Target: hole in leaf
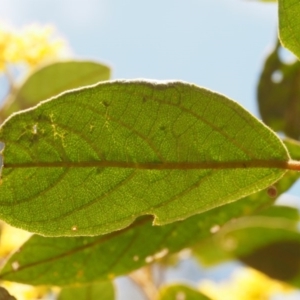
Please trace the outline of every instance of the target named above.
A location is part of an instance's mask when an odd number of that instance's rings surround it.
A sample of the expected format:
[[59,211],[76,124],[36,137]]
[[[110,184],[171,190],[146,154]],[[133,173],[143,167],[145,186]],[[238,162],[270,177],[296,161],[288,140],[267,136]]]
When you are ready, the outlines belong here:
[[269,196],[269,197],[274,198],[277,196],[277,190],[275,186],[270,186],[267,191],[267,192]]
[[279,70],[275,71],[274,71],[271,76],[271,79],[273,83],[280,83],[282,81],[283,77],[283,75],[281,71]]

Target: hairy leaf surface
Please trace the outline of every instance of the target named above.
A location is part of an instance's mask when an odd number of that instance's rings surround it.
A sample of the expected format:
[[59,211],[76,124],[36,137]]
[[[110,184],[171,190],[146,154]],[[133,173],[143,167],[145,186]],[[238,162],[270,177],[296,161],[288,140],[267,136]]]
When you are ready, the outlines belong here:
[[300,13],[300,2],[297,0],[278,0],[279,8],[279,33],[280,39],[283,45],[290,50],[300,59],[300,21],[299,17]]
[[270,130],[236,103],[223,96],[193,85],[179,82],[161,83],[130,81],[104,83],[84,89],[63,94],[32,109],[15,115],[1,127],[0,140],[5,143],[3,176],[0,191],[0,217],[12,225],[34,232],[50,236],[94,235],[106,233],[126,227],[138,217],[144,215],[155,215],[154,224],[161,225],[184,219],[190,216],[236,200],[269,186],[285,173],[289,156],[281,140]]

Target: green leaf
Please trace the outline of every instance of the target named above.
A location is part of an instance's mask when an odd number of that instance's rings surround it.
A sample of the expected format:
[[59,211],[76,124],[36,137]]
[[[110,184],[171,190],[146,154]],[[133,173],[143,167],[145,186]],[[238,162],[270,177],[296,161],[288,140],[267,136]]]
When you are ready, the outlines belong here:
[[279,36],[282,44],[291,51],[300,59],[300,21],[299,17],[300,13],[300,2],[297,0],[278,0],[279,8]]
[[159,292],[158,300],[177,300],[181,299],[188,300],[207,300],[211,299],[209,298],[195,289],[186,285],[180,284],[171,284],[162,287]]
[[[276,241],[267,245],[260,247],[253,252],[239,258],[242,262],[266,274],[272,278],[283,281],[289,282],[299,288],[300,286],[300,270],[299,266],[300,260],[300,236],[298,233],[297,239],[289,241]],[[250,231],[246,232],[251,234],[254,232]],[[269,232],[264,231],[265,235]],[[281,233],[285,234],[286,232]]]
[[281,47],[278,43],[276,47],[266,60],[263,71],[260,78],[257,93],[260,113],[264,122],[275,131],[279,132],[283,132],[288,136],[296,139],[300,139],[300,103],[299,99],[300,95],[300,62],[298,61],[292,64],[285,64],[280,60],[279,53]]
[[284,218],[256,217],[250,217],[241,220],[229,227],[222,233],[220,238],[223,249],[239,259],[243,262],[265,273],[272,278],[288,282],[300,288],[300,236],[295,227],[295,222]]
[[289,139],[284,139],[283,141],[292,159],[296,160],[300,160],[300,142],[295,140]]
[[5,104],[0,113],[0,117],[4,119],[14,112],[31,107],[41,101],[50,98],[68,90],[88,85],[94,84],[100,81],[108,80],[110,77],[110,69],[108,66],[92,61],[67,61],[65,62],[57,62],[43,67],[32,74],[25,80],[21,87],[17,91],[15,95],[14,93],[6,104]]
[[99,282],[84,286],[78,287],[66,287],[62,289],[58,297],[58,300],[75,300],[73,299],[80,300],[114,300],[115,298],[115,292],[113,283],[110,281],[102,281],[104,282]]
[[237,258],[243,262],[265,273],[269,276],[276,279],[285,281],[298,287],[300,286],[300,235],[297,229],[299,222],[299,212],[295,209],[286,207],[274,206],[256,216],[251,216],[238,219],[234,222],[228,223],[210,240],[213,253],[209,253],[209,248],[207,243],[204,248],[204,254],[199,252],[203,250],[200,246],[198,254],[206,259],[207,257],[209,263],[218,263],[223,260],[233,259]]
[[[268,196],[267,190],[257,193],[235,202],[213,209],[180,222],[173,223],[165,226],[151,226],[150,217],[141,218],[125,229],[107,235],[95,237],[57,238],[47,238],[36,235],[29,239],[7,262],[0,274],[1,279],[36,285],[53,285],[62,286],[76,283],[80,284],[103,280],[111,279],[116,276],[127,274],[146,265],[166,255],[175,253],[183,249],[196,244],[214,234],[216,228],[221,228],[228,220],[253,213],[271,205],[275,201]],[[281,179],[275,186],[280,194],[286,186],[281,186]],[[60,276],[65,270],[68,265],[68,276]]]
[[275,182],[285,173],[288,166],[289,156],[281,140],[265,126],[236,103],[223,96],[187,83],[176,82],[166,83],[130,81],[115,81],[63,94],[56,98],[42,103],[35,108],[15,115],[6,121],[0,132],[0,141],[5,142],[3,177],[0,192],[0,218],[13,225],[34,232],[50,236],[75,236],[103,234],[124,228],[133,222],[138,216],[155,215],[154,225],[164,225],[239,199],[267,187]]
[[[233,253],[225,251],[223,247],[219,245],[220,239],[213,235],[197,244],[193,249],[193,252],[202,265],[209,266],[215,265],[225,261],[235,259],[237,253],[233,252]],[[280,219],[284,218],[294,222],[290,222],[291,227],[295,230],[299,219],[299,213],[297,209],[289,207],[281,206],[272,206],[255,215],[260,216],[271,217]],[[242,222],[238,219],[239,224]],[[221,230],[218,234],[222,234]],[[240,219],[244,221],[244,218]],[[254,248],[258,245],[254,245]]]

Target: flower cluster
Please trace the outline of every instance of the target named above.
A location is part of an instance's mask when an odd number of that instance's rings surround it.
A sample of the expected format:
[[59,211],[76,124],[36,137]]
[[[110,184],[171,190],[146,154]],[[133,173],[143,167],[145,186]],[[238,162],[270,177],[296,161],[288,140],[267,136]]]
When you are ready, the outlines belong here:
[[0,71],[3,71],[9,64],[25,64],[30,67],[34,67],[42,63],[56,59],[63,56],[67,53],[67,49],[65,41],[63,39],[55,37],[53,27],[49,26],[42,27],[37,25],[32,25],[22,29],[19,32],[0,26]]
[[199,288],[201,292],[215,300],[230,300],[234,299],[253,300],[262,300],[271,299],[272,296],[280,294],[284,294],[289,293],[294,291],[292,287],[285,283],[274,280],[263,274],[253,269],[244,267],[237,270],[234,274],[232,280],[228,282],[224,282],[217,284],[213,282],[206,280],[202,281]]
[[[4,222],[0,221],[0,233],[1,231],[0,240],[0,264],[2,265],[12,252],[19,248],[32,234],[23,230],[12,227]],[[20,284],[13,282],[5,281],[1,281],[1,286],[7,290],[8,290],[10,295],[14,296],[16,299],[21,300],[42,299],[44,295],[45,295],[49,292],[49,288],[44,286],[36,287],[28,285]],[[18,263],[16,261],[16,267],[18,267]]]

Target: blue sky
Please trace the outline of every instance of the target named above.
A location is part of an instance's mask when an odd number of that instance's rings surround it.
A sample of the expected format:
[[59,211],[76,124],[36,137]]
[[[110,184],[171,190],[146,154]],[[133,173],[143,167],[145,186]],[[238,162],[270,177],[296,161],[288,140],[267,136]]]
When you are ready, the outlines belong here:
[[113,78],[133,78],[178,79],[195,83],[222,93],[239,102],[256,115],[257,111],[255,100],[255,87],[264,57],[273,45],[276,37],[277,8],[275,4],[265,4],[254,1],[240,0],[166,0],[162,1],[116,0],[62,0],[58,1],[42,0],[1,0],[0,19],[14,26],[20,26],[36,22],[43,24],[54,24],[58,30],[69,42],[74,54],[79,57],[95,59],[109,63],[113,68]]

